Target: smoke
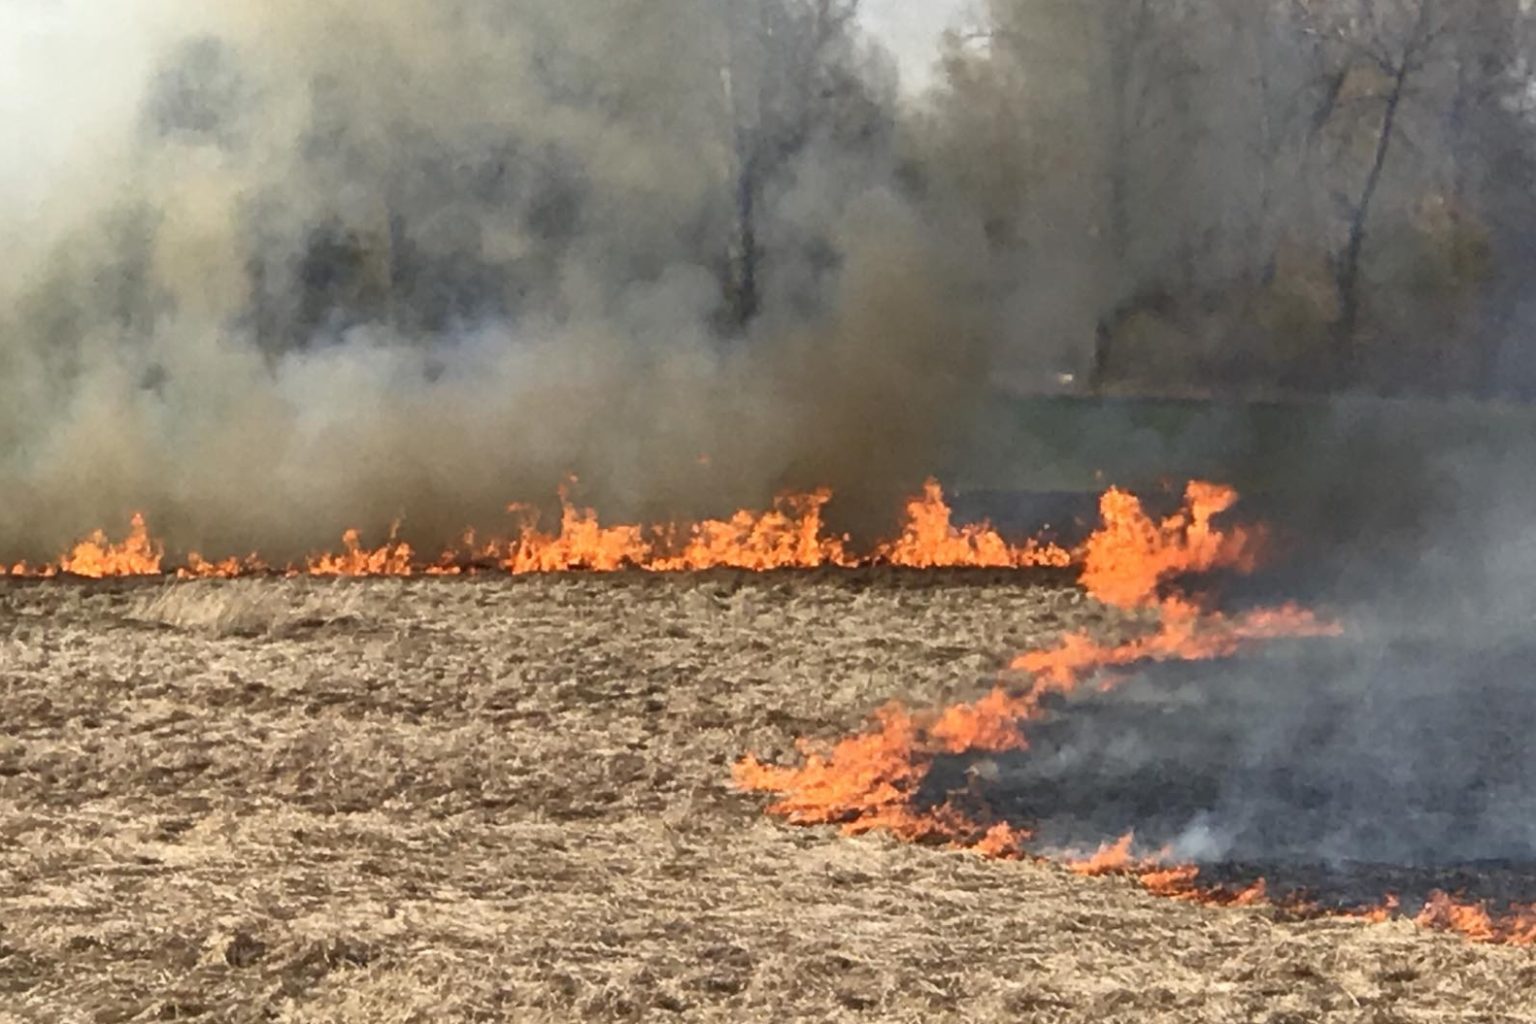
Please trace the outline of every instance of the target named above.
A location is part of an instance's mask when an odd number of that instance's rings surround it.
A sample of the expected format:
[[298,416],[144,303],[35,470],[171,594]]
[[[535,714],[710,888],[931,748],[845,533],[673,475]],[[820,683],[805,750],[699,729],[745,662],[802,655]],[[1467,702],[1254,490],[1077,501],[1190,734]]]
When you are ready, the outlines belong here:
[[955,29],[967,17],[973,14],[975,5],[969,0],[933,0],[920,4],[907,3],[902,0],[865,0],[860,12],[870,31],[890,49],[900,68],[904,87],[910,94],[919,94],[933,86],[939,55],[936,43],[944,32]]
[[1536,692],[1529,684],[1530,645],[1511,638],[1496,646],[1373,635],[1209,666],[1180,665],[1141,671],[1114,691],[1075,698],[1033,732],[1031,753],[1003,767],[996,798],[1013,812],[1041,822],[1039,840],[1048,846],[1083,849],[1133,830],[1146,849],[1166,848],[1174,858],[1210,863],[1307,864],[1356,862],[1431,867],[1498,859],[1529,862],[1536,851],[1536,771],[1519,753],[1536,722]]
[[[376,531],[402,517],[405,536],[441,543],[467,525],[496,526],[508,501],[548,498],[568,473],[580,477],[578,497],[624,516],[703,514],[766,501],[779,488],[837,487],[845,526],[876,529],[964,429],[966,401],[986,380],[988,319],[976,234],[963,220],[925,218],[892,184],[893,81],[884,58],[849,26],[802,53],[787,30],[755,36],[702,0],[637,4],[398,0],[201,4],[143,0],[114,13],[80,5],[21,10],[27,58],[6,84],[34,112],[6,120],[10,153],[0,231],[10,248],[0,282],[0,547],[7,557],[49,556],[79,533],[141,509],[172,546],[284,556],[330,541],[348,524]],[[730,318],[750,254],[759,313],[744,330]],[[785,68],[830,83],[809,107]],[[743,255],[742,182],[753,187],[752,253]]]
[[[1285,641],[1223,661],[1147,664],[1116,672],[1055,701],[1045,719],[1028,727],[1029,750],[1000,758],[987,801],[1011,820],[1034,823],[1041,848],[1085,852],[1134,830],[1138,849],[1209,865],[1246,865],[1373,899],[1372,880],[1327,874],[1354,865],[1392,865],[1432,872],[1485,862],[1536,863],[1536,767],[1522,752],[1536,729],[1536,648],[1530,632],[1536,617],[1536,530],[1531,521],[1532,453],[1524,410],[1474,405],[1335,403],[1315,420],[1316,437],[1294,434],[1290,460],[1266,466],[1285,470],[1264,502],[1284,561],[1249,593],[1236,580],[1182,580],[1225,605],[1299,597],[1346,628],[1342,637]],[[934,785],[939,790],[967,766],[958,758]]]

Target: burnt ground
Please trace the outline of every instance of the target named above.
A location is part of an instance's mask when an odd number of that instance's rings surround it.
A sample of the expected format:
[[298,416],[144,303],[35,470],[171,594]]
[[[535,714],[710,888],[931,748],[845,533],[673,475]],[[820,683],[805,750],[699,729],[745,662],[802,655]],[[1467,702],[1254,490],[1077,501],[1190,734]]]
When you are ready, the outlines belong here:
[[564,1021],[1085,1021],[1536,1020],[1536,955],[1480,946],[1406,925],[1287,919],[1273,910],[1213,910],[1155,899],[1127,881],[1078,879],[1059,869],[784,827],[728,785],[729,764],[743,751],[786,757],[795,735],[837,736],[890,697],[923,704],[976,697],[1013,652],[1086,624],[1114,633],[1123,625],[1062,582],[1013,575],[890,574],[572,578],[351,583],[279,581],[183,585],[0,584],[0,1021]]

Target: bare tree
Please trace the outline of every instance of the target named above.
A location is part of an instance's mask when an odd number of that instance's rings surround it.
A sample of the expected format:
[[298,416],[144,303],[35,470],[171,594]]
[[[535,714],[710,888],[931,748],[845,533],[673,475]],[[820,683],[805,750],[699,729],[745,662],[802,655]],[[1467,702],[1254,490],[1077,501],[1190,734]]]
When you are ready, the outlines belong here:
[[764,253],[762,241],[763,205],[768,184],[838,117],[838,106],[860,100],[864,84],[852,65],[852,43],[860,0],[724,0],[721,78],[735,162],[732,178],[733,236],[727,260],[726,281],[728,320],[736,330],[744,329],[760,312]]
[[1369,142],[1367,164],[1356,188],[1341,192],[1346,231],[1342,249],[1336,254],[1334,267],[1338,304],[1335,380],[1340,384],[1357,383],[1360,370],[1359,332],[1362,300],[1361,269],[1372,216],[1394,147],[1400,147],[1406,103],[1415,100],[1431,105],[1446,104],[1449,98],[1429,88],[1419,88],[1420,80],[1429,78],[1432,66],[1447,59],[1446,39],[1451,21],[1451,6],[1442,0],[1327,0],[1301,0],[1307,28],[1332,55],[1334,65],[1317,121],[1320,130],[1348,118],[1342,132],[1346,151],[1363,137]]

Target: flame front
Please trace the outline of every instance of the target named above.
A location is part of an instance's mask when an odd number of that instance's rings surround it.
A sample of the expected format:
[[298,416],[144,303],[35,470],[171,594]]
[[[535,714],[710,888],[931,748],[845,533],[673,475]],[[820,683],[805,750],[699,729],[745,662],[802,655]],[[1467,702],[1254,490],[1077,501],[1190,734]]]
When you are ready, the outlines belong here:
[[[829,489],[779,496],[767,511],[740,510],[728,518],[690,524],[604,525],[595,510],[575,504],[568,485],[560,489],[561,514],[558,531],[541,531],[538,509],[520,503],[508,507],[516,525],[511,537],[478,542],[472,532],[429,562],[398,537],[399,523],[393,525],[384,544],[367,547],[358,528],[343,533],[340,551],[314,554],[298,565],[275,566],[257,554],[213,560],[191,552],[173,572],[182,579],[225,578],[266,574],[360,577],[444,576],[496,571],[516,575],[578,571],[608,573],[631,569],[662,573],[729,569],[756,571],[885,565],[909,568],[1025,568],[1072,565],[1073,555],[1061,547],[1032,540],[1013,546],[987,524],[956,525],[938,482],[929,479],[921,495],[909,501],[899,538],[860,555],[850,552],[848,538],[828,534],[823,512],[834,496]],[[164,546],[151,540],[143,516],[134,515],[129,539],[115,546],[99,531],[52,564],[35,567],[20,562],[0,575],[48,577],[66,574],[92,577],[161,575]]]
[[[1086,877],[1128,877],[1156,896],[1182,901],[1229,907],[1282,906],[1292,913],[1351,918],[1370,924],[1384,923],[1401,917],[1400,899],[1390,894],[1375,906],[1347,910],[1329,909],[1296,896],[1276,902],[1262,878],[1243,888],[1200,884],[1200,869],[1193,865],[1168,863],[1169,850],[1142,857],[1134,855],[1134,833],[1102,846],[1091,857],[1066,859],[1067,870]],[[1515,904],[1496,914],[1486,904],[1461,900],[1442,891],[1433,892],[1412,920],[1417,926],[1457,934],[1473,942],[1525,946],[1536,945],[1536,905]]]
[[1529,946],[1536,945],[1536,904],[1511,906],[1505,913],[1493,915],[1484,904],[1461,901],[1443,892],[1434,892],[1414,921],[1421,926],[1456,933],[1476,942]]
[[314,556],[308,562],[304,572],[313,576],[358,577],[407,577],[415,574],[416,568],[413,551],[410,545],[397,540],[398,522],[391,526],[388,541],[379,549],[367,550],[362,547],[360,532],[354,529],[346,531],[343,537],[343,552],[339,555],[326,554]]
[[[1043,696],[1068,693],[1096,672],[1146,661],[1192,661],[1230,657],[1252,645],[1279,638],[1339,636],[1343,628],[1293,604],[1229,616],[1204,611],[1192,600],[1159,592],[1175,576],[1221,569],[1247,573],[1256,569],[1264,540],[1261,530],[1217,527],[1215,518],[1232,507],[1238,495],[1229,487],[1197,482],[1187,488],[1182,509],[1160,522],[1149,517],[1135,496],[1112,489],[1100,500],[1101,526],[1083,546],[1081,585],[1095,599],[1126,610],[1151,609],[1157,619],[1151,631],[1131,641],[1106,646],[1087,634],[1068,634],[1055,647],[1019,655],[1011,667],[1029,678],[1023,688],[998,687],[977,701],[917,712],[893,703],[875,714],[869,729],[821,749],[801,743],[801,765],[770,766],[749,755],[736,765],[732,776],[740,789],[777,794],[768,811],[800,825],[836,824],[848,835],[883,829],[904,840],[940,844],[994,858],[1028,857],[1029,829],[988,819],[985,802],[960,791],[933,810],[918,805],[918,792],[939,756],[1028,750],[1026,726],[1040,716]],[[1084,877],[1127,877],[1158,897],[1225,907],[1275,906],[1264,878],[1243,887],[1204,884],[1197,866],[1168,862],[1169,850],[1137,857],[1131,833],[1082,858],[1066,858],[1066,868]],[[1536,906],[1513,906],[1500,913],[1437,891],[1413,919],[1419,926],[1455,933],[1477,942],[1536,946]],[[946,519],[930,515],[919,498],[909,508],[908,533],[888,550],[891,561],[914,557],[898,552],[947,551],[985,565],[1002,558],[983,532],[952,531]],[[1379,905],[1357,910],[1330,910],[1294,897],[1281,903],[1291,912],[1348,917],[1367,923],[1390,921],[1401,913],[1397,898],[1388,895]],[[948,537],[940,544],[923,543],[924,537]]]
[[[975,831],[1008,826],[976,819],[947,804],[935,816],[915,809],[913,803],[936,758],[945,755],[1027,750],[1026,723],[1039,717],[1044,696],[1069,692],[1094,671],[1146,660],[1207,659],[1231,655],[1249,643],[1277,636],[1337,635],[1339,627],[1293,606],[1229,618],[1203,614],[1184,599],[1157,599],[1160,582],[1174,575],[1217,568],[1251,571],[1256,566],[1257,534],[1247,530],[1221,531],[1212,520],[1237,499],[1232,489],[1196,482],[1187,489],[1183,510],[1159,523],[1148,518],[1136,497],[1113,489],[1101,501],[1103,524],[1085,544],[1082,584],[1096,599],[1125,609],[1157,604],[1159,621],[1154,632],[1125,644],[1105,646],[1085,635],[1069,635],[1055,648],[1021,655],[1012,666],[1030,678],[1020,690],[1000,685],[975,702],[918,712],[894,704],[877,713],[870,729],[821,751],[803,744],[804,763],[795,767],[768,766],[749,756],[736,766],[735,781],[744,789],[776,793],[780,797],[769,810],[802,824],[838,823],[851,834],[884,827],[903,837],[940,833],[958,817],[961,827],[949,838],[957,845],[972,846]],[[915,536],[934,523],[911,508],[908,517]]]
[[1100,500],[1101,528],[1085,543],[1082,586],[1101,601],[1124,609],[1158,604],[1158,587],[1163,580],[1181,574],[1206,572],[1220,568],[1250,573],[1257,567],[1263,536],[1250,528],[1217,529],[1213,520],[1236,504],[1238,493],[1229,486],[1197,481],[1187,485],[1182,509],[1160,522],[1151,519],[1136,496],[1112,487]]

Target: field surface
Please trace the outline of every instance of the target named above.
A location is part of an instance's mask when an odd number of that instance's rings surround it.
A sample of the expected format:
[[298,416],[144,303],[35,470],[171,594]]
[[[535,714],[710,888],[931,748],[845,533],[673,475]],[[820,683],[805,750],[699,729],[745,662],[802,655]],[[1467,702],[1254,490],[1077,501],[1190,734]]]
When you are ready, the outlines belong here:
[[1536,960],[1529,951],[1483,947],[1402,924],[1286,920],[1275,910],[1214,910],[1155,899],[1128,881],[1079,879],[1060,869],[785,827],[729,785],[729,766],[743,751],[788,758],[795,736],[837,737],[892,697],[923,705],[977,697],[1011,655],[1077,627],[1113,633],[1123,625],[1064,581],[1009,575],[864,573],[328,583],[300,580],[181,585],[0,585],[0,1020],[9,1021],[913,1021],[1536,1021]]

